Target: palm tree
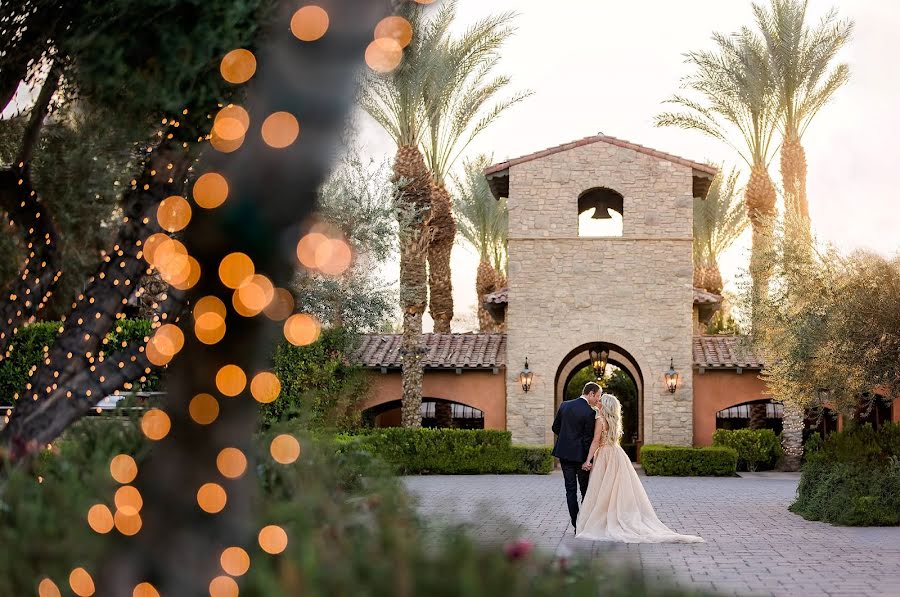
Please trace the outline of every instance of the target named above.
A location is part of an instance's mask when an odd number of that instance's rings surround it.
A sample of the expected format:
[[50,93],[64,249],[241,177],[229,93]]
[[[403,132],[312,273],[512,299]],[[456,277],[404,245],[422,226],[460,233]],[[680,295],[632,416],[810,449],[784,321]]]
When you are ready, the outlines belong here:
[[780,168],[784,189],[787,233],[806,239],[810,239],[810,224],[806,187],[807,165],[805,151],[801,142],[802,136],[817,113],[849,78],[849,66],[843,62],[831,69],[831,63],[850,37],[854,26],[851,20],[838,20],[835,10],[830,10],[813,30],[806,23],[807,0],[772,0],[769,9],[757,3],[753,7],[757,23],[765,43],[769,62],[769,71],[776,99],[780,106],[779,126],[783,135],[780,160]]
[[[499,60],[501,47],[514,31],[511,23],[515,13],[507,12],[488,17],[474,24],[458,38],[450,40],[441,46],[424,101],[431,117],[424,142],[425,161],[432,174],[435,186],[432,192],[431,225],[433,232],[428,254],[430,302],[429,308],[434,321],[435,332],[449,333],[454,310],[453,306],[450,259],[456,233],[456,224],[453,217],[451,197],[446,185],[449,172],[470,143],[508,108],[528,97],[531,92],[521,92],[504,99],[495,99],[511,84],[508,76],[491,76]],[[453,14],[457,2],[447,0],[444,8]]]
[[752,228],[752,251],[750,269],[753,285],[753,311],[757,310],[761,298],[767,294],[769,276],[766,256],[772,245],[771,220],[775,214],[776,190],[768,171],[768,165],[772,157],[779,110],[770,81],[767,56],[762,41],[745,27],[739,33],[729,36],[714,34],[717,50],[687,53],[687,61],[696,71],[684,79],[683,86],[698,93],[704,99],[697,101],[678,94],[666,102],[679,106],[684,111],[663,113],[656,118],[656,126],[673,126],[700,131],[732,147],[750,168],[750,176],[744,191],[744,201]]
[[693,221],[694,286],[721,295],[723,283],[718,261],[719,256],[732,245],[748,226],[749,222],[737,188],[738,172],[733,169],[726,175],[720,171],[713,180],[706,198],[694,198]]
[[508,214],[506,198],[498,200],[493,197],[484,176],[484,170],[490,163],[488,156],[480,155],[473,159],[464,161],[464,174],[462,178],[454,177],[455,196],[454,207],[458,221],[460,233],[465,240],[475,248],[479,256],[479,263],[476,280],[476,292],[478,299],[478,315],[480,331],[485,332],[503,331],[503,325],[496,322],[481,302],[484,296],[506,285],[505,275],[507,248]]
[[421,427],[421,395],[423,368],[422,357],[423,351],[422,319],[427,300],[426,256],[431,236],[431,228],[428,223],[433,183],[419,146],[431,117],[428,105],[423,101],[439,48],[443,46],[453,15],[452,6],[445,5],[429,18],[425,19],[423,7],[414,3],[404,3],[398,13],[410,22],[414,35],[406,49],[403,60],[396,69],[386,74],[367,72],[361,87],[360,106],[391,135],[397,147],[393,170],[393,182],[399,186],[394,205],[399,225],[400,255],[400,296],[403,313],[402,368],[402,426]]

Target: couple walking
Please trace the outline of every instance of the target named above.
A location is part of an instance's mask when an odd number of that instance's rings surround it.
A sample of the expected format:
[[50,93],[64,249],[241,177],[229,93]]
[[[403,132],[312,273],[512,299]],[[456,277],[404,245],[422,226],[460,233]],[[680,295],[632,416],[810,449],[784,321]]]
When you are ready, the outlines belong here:
[[[580,399],[562,402],[556,416],[551,430],[558,436],[552,455],[560,459],[565,485],[568,508],[577,538],[587,540],[614,541],[630,543],[659,543],[666,542],[699,543],[704,541],[701,537],[674,533],[658,519],[628,456],[619,444],[622,435],[621,406],[617,398],[610,394],[602,394],[599,384],[590,382],[585,385]],[[580,486],[582,501],[579,505],[576,485]]]

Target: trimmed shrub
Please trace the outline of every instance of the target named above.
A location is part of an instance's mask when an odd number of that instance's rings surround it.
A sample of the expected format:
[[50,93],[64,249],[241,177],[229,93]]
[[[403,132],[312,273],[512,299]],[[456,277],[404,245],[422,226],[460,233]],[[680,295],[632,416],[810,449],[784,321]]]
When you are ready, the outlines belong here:
[[900,526],[900,425],[888,423],[875,432],[870,425],[855,426],[841,432],[831,433],[825,441],[809,439],[806,444],[809,450],[803,469],[795,501],[789,509],[807,519],[852,526]]
[[359,450],[368,452],[392,466],[398,474],[548,474],[553,468],[553,459],[550,447],[534,447],[512,446],[509,431],[491,430],[384,428],[364,432],[358,435],[344,435],[339,438],[345,450]]
[[731,476],[735,475],[737,463],[737,453],[733,448],[716,446],[695,448],[660,445],[647,445],[642,448],[640,455],[642,466],[647,475],[678,476]]
[[770,429],[750,429],[728,430],[721,429],[714,432],[713,437],[713,445],[734,448],[738,455],[738,470],[745,471],[770,470],[774,468],[782,454],[782,450],[778,436]]

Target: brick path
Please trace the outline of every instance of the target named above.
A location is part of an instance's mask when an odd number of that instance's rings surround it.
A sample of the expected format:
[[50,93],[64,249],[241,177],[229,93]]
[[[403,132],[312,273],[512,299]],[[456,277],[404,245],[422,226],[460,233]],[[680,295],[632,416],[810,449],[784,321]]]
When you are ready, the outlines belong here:
[[477,539],[492,542],[523,536],[562,556],[575,552],[613,564],[640,565],[649,576],[697,588],[738,595],[800,595],[900,596],[900,528],[848,528],[807,521],[786,510],[796,491],[798,475],[787,473],[744,474],[741,478],[707,478],[641,477],[649,496],[661,520],[676,531],[704,536],[708,543],[697,545],[662,544],[627,545],[575,540],[569,527],[561,473],[544,476],[446,476],[405,478],[408,488],[420,497],[420,511],[435,524],[465,523]]

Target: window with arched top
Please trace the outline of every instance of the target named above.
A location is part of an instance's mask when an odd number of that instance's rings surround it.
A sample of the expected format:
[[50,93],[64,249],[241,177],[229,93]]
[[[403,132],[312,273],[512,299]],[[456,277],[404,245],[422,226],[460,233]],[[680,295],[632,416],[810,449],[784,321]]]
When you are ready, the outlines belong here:
[[604,187],[596,187],[583,192],[578,199],[578,235],[582,237],[619,237],[623,235],[624,197],[615,190]]

